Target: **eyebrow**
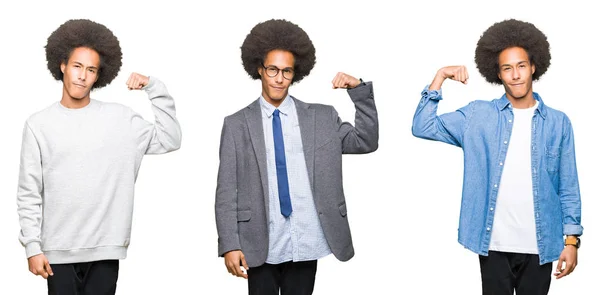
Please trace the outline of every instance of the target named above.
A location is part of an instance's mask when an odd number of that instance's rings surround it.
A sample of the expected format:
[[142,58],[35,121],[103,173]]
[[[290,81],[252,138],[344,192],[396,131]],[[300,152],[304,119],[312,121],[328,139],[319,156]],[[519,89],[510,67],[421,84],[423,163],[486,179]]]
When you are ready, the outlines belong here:
[[[521,61],[520,61],[516,63],[518,65],[524,63],[529,63],[529,61],[525,60]],[[511,64],[503,64],[501,65],[500,66],[500,67],[511,66]]]
[[[78,61],[72,61],[72,63],[73,63],[84,66],[84,64]],[[94,66],[89,66],[86,68],[98,69],[98,67]]]

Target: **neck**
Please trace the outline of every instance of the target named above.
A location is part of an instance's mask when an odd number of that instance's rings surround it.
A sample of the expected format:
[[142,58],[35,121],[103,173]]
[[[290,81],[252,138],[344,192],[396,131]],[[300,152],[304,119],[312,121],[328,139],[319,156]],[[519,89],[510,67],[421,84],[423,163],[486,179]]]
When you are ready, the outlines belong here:
[[277,108],[278,107],[283,103],[287,96],[281,99],[277,100],[275,100],[267,96],[263,93],[263,97],[265,100],[267,102]]
[[86,106],[90,103],[91,100],[89,94],[85,97],[80,99],[76,99],[67,94],[66,91],[63,91],[63,95],[61,100],[60,103],[65,107],[71,109],[77,109],[82,108]]
[[536,103],[536,101],[532,94],[531,93],[526,96],[521,98],[515,98],[508,95],[507,96],[508,100],[512,103],[513,108],[521,109],[525,109],[533,107]]
[[515,97],[511,94],[513,94],[508,87],[505,86],[507,100],[508,99],[512,105],[513,108],[522,109],[526,109],[535,106],[536,102],[531,85],[530,84],[527,91],[524,96]]

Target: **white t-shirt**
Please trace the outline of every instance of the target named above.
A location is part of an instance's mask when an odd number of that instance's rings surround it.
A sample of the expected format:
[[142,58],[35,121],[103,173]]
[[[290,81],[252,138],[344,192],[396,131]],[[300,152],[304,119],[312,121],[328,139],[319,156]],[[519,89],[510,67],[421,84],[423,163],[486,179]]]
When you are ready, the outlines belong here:
[[535,106],[525,109],[512,109],[514,115],[512,131],[506,157],[503,165],[503,170],[495,209],[494,221],[489,250],[515,253],[538,254],[538,249],[536,237],[536,226],[534,214],[533,188],[531,166],[531,150],[532,120],[534,113],[538,106],[537,101]]

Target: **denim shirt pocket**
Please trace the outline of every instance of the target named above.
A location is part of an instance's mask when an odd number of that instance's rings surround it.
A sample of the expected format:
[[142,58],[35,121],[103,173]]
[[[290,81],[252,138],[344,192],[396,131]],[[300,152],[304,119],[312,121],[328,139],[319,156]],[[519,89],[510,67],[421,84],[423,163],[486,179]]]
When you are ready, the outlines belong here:
[[560,146],[546,146],[546,170],[551,173],[556,173],[559,169],[561,149]]

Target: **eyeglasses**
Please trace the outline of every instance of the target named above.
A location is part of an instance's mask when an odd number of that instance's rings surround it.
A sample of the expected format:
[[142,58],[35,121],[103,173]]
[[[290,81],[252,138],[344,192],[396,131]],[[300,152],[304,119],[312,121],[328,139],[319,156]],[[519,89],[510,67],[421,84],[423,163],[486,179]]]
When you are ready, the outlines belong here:
[[272,77],[270,78],[276,77],[279,73],[281,71],[284,78],[288,80],[291,80],[294,76],[294,70],[293,68],[289,68],[279,69],[278,67],[272,66],[265,67],[263,63],[262,66],[266,71],[267,76]]

